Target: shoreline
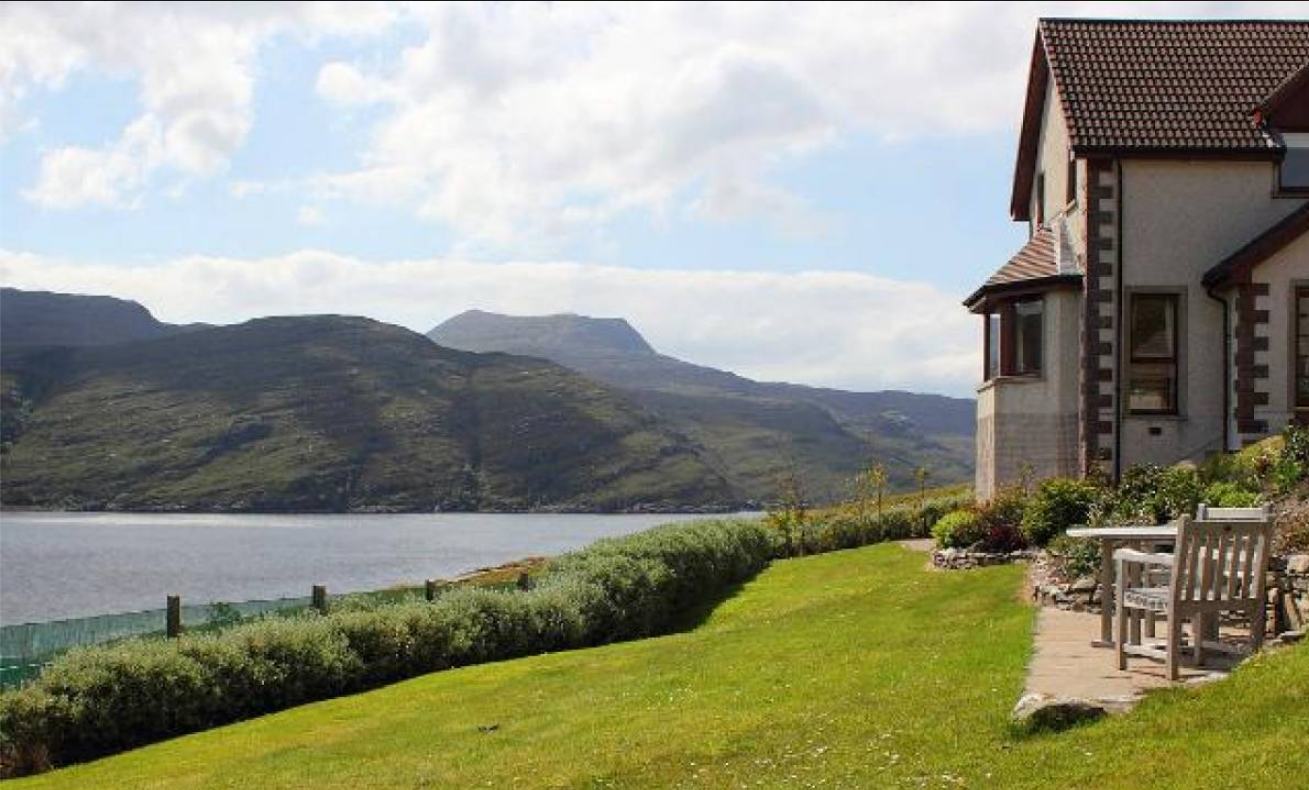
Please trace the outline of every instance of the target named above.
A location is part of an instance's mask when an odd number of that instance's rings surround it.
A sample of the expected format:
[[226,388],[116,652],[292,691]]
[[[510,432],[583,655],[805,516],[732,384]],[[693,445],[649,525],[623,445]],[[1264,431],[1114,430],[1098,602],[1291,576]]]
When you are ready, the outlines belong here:
[[759,503],[747,502],[735,504],[713,505],[681,505],[637,506],[619,509],[589,509],[547,508],[452,510],[428,510],[378,507],[340,510],[295,510],[219,508],[165,508],[143,509],[92,507],[73,508],[20,505],[0,505],[0,515],[9,513],[90,514],[104,513],[132,515],[253,515],[276,516],[387,515],[658,515],[729,515],[739,513],[762,513],[766,511]]

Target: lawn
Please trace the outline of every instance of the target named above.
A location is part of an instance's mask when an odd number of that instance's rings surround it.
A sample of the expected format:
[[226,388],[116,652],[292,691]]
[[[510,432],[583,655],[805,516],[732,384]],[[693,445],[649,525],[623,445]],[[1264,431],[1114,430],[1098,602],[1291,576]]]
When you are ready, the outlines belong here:
[[950,574],[927,572],[923,556],[885,545],[778,563],[679,633],[656,639],[441,672],[362,695],[315,704],[22,781],[14,788],[146,788],[615,787],[1135,787],[1148,783],[1139,766],[1149,765],[1151,786],[1290,786],[1305,780],[1302,749],[1309,726],[1309,650],[1295,649],[1258,660],[1223,684],[1153,697],[1132,715],[1059,735],[1021,736],[1007,726],[1007,714],[1021,689],[1033,611],[1018,599],[1021,570],[1013,566]]

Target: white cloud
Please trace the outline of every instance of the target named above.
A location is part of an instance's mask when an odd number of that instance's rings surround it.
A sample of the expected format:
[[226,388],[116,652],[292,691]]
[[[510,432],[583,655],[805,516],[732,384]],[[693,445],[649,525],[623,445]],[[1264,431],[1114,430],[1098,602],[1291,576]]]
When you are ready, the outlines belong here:
[[[678,210],[716,221],[758,220],[791,233],[820,233],[826,220],[779,182],[778,171],[813,150],[860,133],[880,138],[940,138],[1011,128],[1017,121],[1037,15],[1295,16],[1309,13],[1307,3],[559,3],[0,4],[0,136],[24,125],[23,102],[35,90],[57,90],[73,73],[94,70],[138,81],[142,114],[100,148],[69,148],[50,140],[38,180],[24,192],[30,200],[52,208],[137,205],[164,173],[170,182],[221,175],[251,130],[260,50],[288,37],[354,36],[360,44],[357,63],[333,59],[321,65],[314,88],[323,100],[345,109],[368,105],[375,120],[354,169],[308,174],[270,190],[247,178],[232,194],[293,190],[302,199],[348,199],[391,206],[451,226],[464,249],[539,250],[633,208],[663,216]],[[392,32],[402,19],[412,46],[397,47]]]
[[208,177],[223,171],[254,123],[252,106],[259,46],[282,31],[306,35],[370,33],[388,25],[395,12],[386,4],[237,4],[43,3],[0,4],[0,139],[34,120],[24,117],[22,102],[34,89],[57,90],[76,72],[93,69],[106,74],[133,79],[138,83],[141,114],[116,137],[99,148],[47,145],[36,184],[23,192],[27,199],[45,208],[67,209],[92,204],[120,208],[136,206],[156,173],[166,171],[184,178]]
[[315,226],[323,224],[326,219],[322,210],[315,206],[303,206],[298,210],[297,217],[297,222],[302,225],[311,226]]
[[818,271],[791,274],[726,271],[645,270],[566,263],[481,263],[435,260],[370,263],[326,252],[307,250],[271,258],[241,259],[192,256],[150,266],[119,266],[58,260],[25,253],[0,251],[0,282],[16,287],[114,295],[140,301],[166,321],[233,322],[269,314],[338,313],[366,315],[422,331],[470,307],[515,314],[568,312],[628,318],[661,352],[759,378],[860,389],[901,388],[970,394],[978,367],[978,326],[951,295],[926,284],[892,280],[861,273]]
[[430,4],[413,10],[427,32],[423,42],[368,64],[330,62],[319,71],[318,94],[339,106],[385,105],[358,173],[319,176],[304,183],[313,190],[329,179],[345,197],[411,205],[420,216],[451,224],[465,241],[502,249],[548,250],[552,241],[636,206],[663,215],[680,200],[691,215],[724,222],[757,219],[793,235],[820,232],[825,223],[805,201],[769,178],[776,166],[843,136],[864,132],[884,139],[957,135],[1011,128],[1018,119],[1037,15],[1282,15],[1305,9],[1254,3],[840,3]]

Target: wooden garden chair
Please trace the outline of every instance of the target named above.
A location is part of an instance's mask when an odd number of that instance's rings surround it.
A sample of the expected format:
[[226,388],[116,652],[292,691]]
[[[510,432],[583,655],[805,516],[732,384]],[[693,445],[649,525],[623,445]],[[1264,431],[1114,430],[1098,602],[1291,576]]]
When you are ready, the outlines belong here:
[[[1271,547],[1272,524],[1265,510],[1261,519],[1213,520],[1216,509],[1206,509],[1207,521],[1195,521],[1184,515],[1179,523],[1174,554],[1149,553],[1123,548],[1113,554],[1117,567],[1116,633],[1115,642],[1118,668],[1126,670],[1128,654],[1165,661],[1170,681],[1179,678],[1182,621],[1191,621],[1191,651],[1197,666],[1203,666],[1205,649],[1230,650],[1229,646],[1215,640],[1206,640],[1204,621],[1223,612],[1242,612],[1249,618],[1251,648],[1257,651],[1262,644],[1266,570]],[[1139,616],[1147,614],[1167,617],[1166,638],[1163,648],[1145,645],[1140,637]],[[1167,569],[1167,585],[1160,585],[1152,572]],[[1129,619],[1133,625],[1129,639]]]

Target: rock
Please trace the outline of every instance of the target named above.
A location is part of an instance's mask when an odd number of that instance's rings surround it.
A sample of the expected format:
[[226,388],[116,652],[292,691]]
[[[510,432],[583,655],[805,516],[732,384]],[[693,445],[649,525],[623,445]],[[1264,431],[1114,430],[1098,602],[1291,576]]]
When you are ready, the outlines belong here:
[[1286,630],[1295,631],[1300,629],[1306,623],[1297,605],[1294,597],[1290,595],[1282,595],[1280,598],[1280,608],[1279,613],[1282,620],[1287,626]]
[[1098,585],[1097,581],[1094,577],[1088,576],[1081,576],[1073,583],[1069,589],[1071,593],[1078,594],[1089,594],[1094,592]]
[[1309,574],[1309,554],[1295,554],[1286,558],[1286,572],[1293,574]]
[[1277,641],[1282,644],[1293,644],[1302,640],[1305,636],[1305,631],[1287,631],[1278,635]]
[[1012,720],[1017,724],[1029,730],[1047,730],[1060,731],[1084,722],[1094,721],[1106,715],[1107,711],[1102,705],[1086,700],[1068,697],[1057,697],[1040,693],[1030,693],[1024,695],[1018,702],[1011,715]]

